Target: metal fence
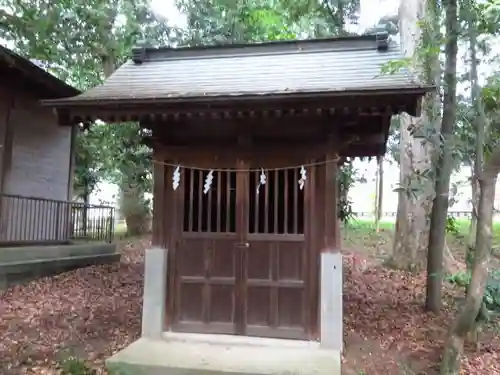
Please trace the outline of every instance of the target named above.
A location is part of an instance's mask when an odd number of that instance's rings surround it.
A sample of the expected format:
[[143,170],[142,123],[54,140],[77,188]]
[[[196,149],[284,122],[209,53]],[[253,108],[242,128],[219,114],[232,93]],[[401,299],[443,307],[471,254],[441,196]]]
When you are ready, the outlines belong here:
[[[459,219],[460,218],[465,218],[469,219],[473,216],[471,211],[448,211],[448,215],[455,218]],[[354,215],[359,218],[374,218],[374,213],[372,212],[355,212]],[[382,215],[383,218],[395,218],[397,213],[398,212],[383,212]]]
[[84,240],[89,241],[112,242],[114,231],[114,208],[110,206],[86,205],[82,203],[6,194],[0,194],[0,244],[53,243],[66,243],[72,240]]

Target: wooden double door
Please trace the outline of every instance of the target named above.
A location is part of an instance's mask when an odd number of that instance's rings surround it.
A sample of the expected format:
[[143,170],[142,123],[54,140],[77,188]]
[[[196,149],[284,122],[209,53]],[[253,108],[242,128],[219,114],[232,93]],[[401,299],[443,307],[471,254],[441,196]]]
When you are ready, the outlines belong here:
[[186,332],[232,334],[266,337],[289,338],[310,338],[314,311],[310,286],[311,254],[307,245],[307,227],[305,221],[308,209],[307,188],[299,189],[300,169],[272,171],[265,172],[265,184],[261,178],[262,171],[214,171],[209,191],[204,192],[208,171],[183,170],[181,193],[183,196],[181,234],[172,258],[173,299],[169,329]]

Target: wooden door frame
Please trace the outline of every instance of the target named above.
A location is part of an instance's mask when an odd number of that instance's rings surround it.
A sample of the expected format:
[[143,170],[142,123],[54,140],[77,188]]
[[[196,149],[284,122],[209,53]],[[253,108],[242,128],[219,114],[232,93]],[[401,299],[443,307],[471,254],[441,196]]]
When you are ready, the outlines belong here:
[[236,232],[239,239],[240,243],[235,245],[235,249],[237,262],[236,273],[235,304],[235,332],[239,335],[246,335],[247,331],[247,289],[246,280],[247,278],[245,264],[245,259],[247,255],[249,214],[249,202],[248,198],[249,182],[249,173],[245,171],[248,169],[249,163],[247,160],[238,158],[237,162],[236,191]]

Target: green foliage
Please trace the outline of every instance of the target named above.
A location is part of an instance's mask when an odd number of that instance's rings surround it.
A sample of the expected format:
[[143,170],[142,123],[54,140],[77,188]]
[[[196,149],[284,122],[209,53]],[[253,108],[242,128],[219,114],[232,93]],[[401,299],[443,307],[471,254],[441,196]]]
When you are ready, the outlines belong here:
[[[476,322],[483,323],[490,323],[496,317],[500,316],[500,270],[498,269],[493,271],[489,274],[484,295],[483,296],[481,308],[476,318]],[[447,276],[446,279],[449,283],[456,285],[462,288],[466,291],[471,281],[471,270],[461,271],[452,275]]]
[[496,270],[491,272],[488,279],[486,291],[483,299],[488,310],[493,311],[500,312],[500,270]]
[[460,235],[460,231],[459,224],[457,220],[457,219],[452,216],[448,216],[446,222],[445,231],[448,235],[449,234],[456,236],[458,236]]
[[[477,130],[475,126],[476,111],[469,97],[459,96],[458,100],[457,139],[456,147],[454,149],[454,155],[456,168],[459,168],[461,164],[471,166],[474,160],[476,151],[475,146]],[[484,144],[484,157],[486,158],[496,146],[500,139],[500,106],[497,101],[500,96],[500,75],[494,74],[486,78],[486,83],[481,89],[481,96],[484,107],[485,113],[488,119],[488,124],[485,134],[486,138]]]
[[352,208],[352,203],[348,196],[348,192],[352,187],[357,180],[357,172],[353,165],[353,160],[347,160],[343,165],[338,176],[339,196],[338,208],[339,216],[340,220],[345,224],[346,224],[355,218],[355,214]]
[[394,74],[398,73],[402,70],[408,70],[411,66],[412,62],[412,58],[403,58],[401,59],[395,60],[391,60],[384,64],[381,68],[381,74]]
[[97,375],[96,371],[89,368],[85,363],[85,362],[73,356],[71,356],[60,362],[59,366],[61,370],[61,375]]
[[466,271],[460,271],[456,273],[448,276],[446,276],[446,280],[450,283],[466,289],[470,282],[471,276],[470,272]]
[[95,157],[99,152],[98,143],[99,139],[95,137],[96,133],[89,129],[78,128],[79,133],[76,135],[74,148],[75,156],[75,174],[73,184],[73,193],[77,198],[88,199],[88,195],[95,189],[100,179],[101,167],[101,161]]
[[403,194],[410,199],[415,199],[422,192],[429,181],[432,181],[433,177],[433,169],[416,170],[412,175],[406,175],[404,179],[397,183],[396,187],[393,191]]
[[186,0],[177,0],[178,7],[187,15],[188,27],[184,34],[183,43],[188,45],[238,43],[313,37],[324,37],[346,34],[344,25],[348,22],[356,22],[359,11],[360,0],[324,0],[320,1],[304,0],[293,1],[287,0],[204,0],[197,1]]
[[151,192],[152,188],[152,158],[151,151],[147,146],[143,144],[144,131],[140,129],[137,123],[121,123],[119,124],[97,124],[93,125],[91,134],[93,135],[92,145],[95,149],[95,153],[99,156],[101,170],[105,172],[102,177],[110,182],[120,185],[140,186],[146,192]]

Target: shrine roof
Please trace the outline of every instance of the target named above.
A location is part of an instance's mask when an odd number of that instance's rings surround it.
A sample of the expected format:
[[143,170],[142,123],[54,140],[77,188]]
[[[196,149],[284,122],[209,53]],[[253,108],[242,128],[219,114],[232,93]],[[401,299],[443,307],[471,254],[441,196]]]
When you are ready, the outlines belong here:
[[74,97],[45,101],[50,105],[60,107],[112,103],[151,103],[202,100],[260,98],[304,95],[311,96],[320,94],[343,95],[347,93],[389,91],[393,92],[398,90],[415,93],[425,93],[430,88],[419,82],[416,76],[404,68],[392,74],[382,74],[382,67],[390,62],[404,58],[400,46],[385,33],[373,35],[309,40],[283,41],[246,45],[229,45],[202,47],[161,48],[134,48],[130,60],[125,63],[101,85]]

